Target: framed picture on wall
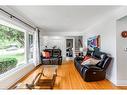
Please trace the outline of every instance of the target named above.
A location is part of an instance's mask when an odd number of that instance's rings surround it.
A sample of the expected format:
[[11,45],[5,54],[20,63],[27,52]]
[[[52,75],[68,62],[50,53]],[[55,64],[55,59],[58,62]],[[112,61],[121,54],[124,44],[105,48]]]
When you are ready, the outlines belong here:
[[87,39],[87,48],[90,50],[94,51],[94,48],[96,48],[100,49],[100,35],[92,37],[91,37]]

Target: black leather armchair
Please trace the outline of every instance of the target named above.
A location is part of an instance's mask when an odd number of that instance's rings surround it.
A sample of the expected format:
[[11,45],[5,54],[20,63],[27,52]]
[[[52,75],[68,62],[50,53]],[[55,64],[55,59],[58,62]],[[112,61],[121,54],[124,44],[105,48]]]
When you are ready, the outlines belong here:
[[111,62],[112,58],[108,56],[107,55],[106,53],[98,52],[95,53],[95,51],[92,56],[92,57],[96,58],[100,58],[102,60],[96,65],[81,65],[82,59],[80,58],[76,58],[74,62],[76,68],[84,80],[88,82],[95,81],[97,81],[105,79],[106,74],[106,70],[109,65]]

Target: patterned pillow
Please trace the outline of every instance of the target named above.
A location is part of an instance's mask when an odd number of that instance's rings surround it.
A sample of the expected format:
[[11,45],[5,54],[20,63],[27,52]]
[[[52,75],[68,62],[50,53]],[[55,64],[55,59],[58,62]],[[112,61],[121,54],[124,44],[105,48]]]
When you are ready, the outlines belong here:
[[46,56],[44,57],[49,58],[50,58],[50,53],[49,52],[45,52]]
[[43,57],[50,58],[50,53],[49,52],[45,52],[43,51],[42,53]]
[[95,65],[99,62],[101,61],[93,58],[90,58],[88,59],[87,60],[82,62],[81,65]]
[[44,51],[42,51],[42,56],[45,57],[46,55]]
[[88,60],[89,59],[91,58],[89,56],[85,56],[83,60],[84,61]]

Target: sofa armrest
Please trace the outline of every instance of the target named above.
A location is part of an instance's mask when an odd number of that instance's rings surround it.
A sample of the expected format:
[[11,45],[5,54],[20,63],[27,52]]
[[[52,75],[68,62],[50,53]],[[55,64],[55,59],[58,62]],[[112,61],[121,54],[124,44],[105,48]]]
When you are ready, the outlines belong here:
[[83,61],[83,58],[81,57],[77,57],[79,56],[75,57],[75,60],[79,61]]

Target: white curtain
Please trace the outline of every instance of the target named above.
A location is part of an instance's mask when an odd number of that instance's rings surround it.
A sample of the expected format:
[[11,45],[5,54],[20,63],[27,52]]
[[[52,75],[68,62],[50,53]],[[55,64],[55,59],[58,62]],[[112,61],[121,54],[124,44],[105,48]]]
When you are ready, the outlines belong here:
[[39,29],[37,27],[34,33],[34,53],[33,58],[34,56],[34,62],[35,66],[39,65],[40,63],[40,58],[39,45],[39,38],[38,40],[39,34]]

